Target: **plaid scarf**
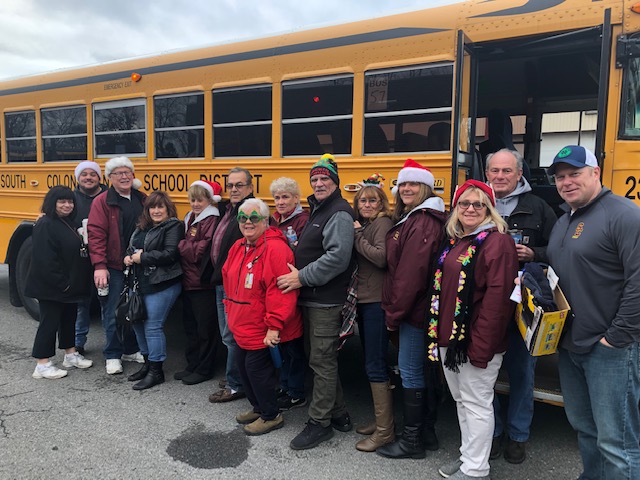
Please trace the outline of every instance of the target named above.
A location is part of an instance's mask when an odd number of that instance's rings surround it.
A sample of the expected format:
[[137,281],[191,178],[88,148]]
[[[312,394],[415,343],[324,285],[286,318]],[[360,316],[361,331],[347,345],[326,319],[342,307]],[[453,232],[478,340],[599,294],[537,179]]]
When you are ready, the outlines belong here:
[[[449,345],[444,363],[447,368],[459,374],[459,366],[467,362],[467,351],[469,340],[470,322],[472,314],[472,307],[471,296],[473,288],[474,269],[478,250],[491,232],[484,230],[476,235],[460,258],[462,265],[459,275],[454,317],[452,330],[449,340]],[[438,336],[438,325],[440,309],[440,294],[442,287],[443,266],[447,256],[456,243],[456,239],[452,238],[445,245],[437,261],[437,268],[434,274],[430,295],[431,300],[427,333],[427,356],[430,361],[436,362],[440,359],[437,340]]]
[[342,349],[348,338],[354,334],[354,330],[357,314],[357,300],[358,278],[358,265],[356,264],[351,277],[347,292],[347,297],[341,311],[342,319],[343,319],[339,334],[339,345],[337,349],[338,350]]

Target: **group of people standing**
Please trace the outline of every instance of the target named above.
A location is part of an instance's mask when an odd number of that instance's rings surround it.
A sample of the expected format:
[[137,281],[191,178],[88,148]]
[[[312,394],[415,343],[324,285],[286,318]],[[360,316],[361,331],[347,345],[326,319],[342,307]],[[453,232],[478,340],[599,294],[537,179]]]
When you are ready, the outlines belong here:
[[[338,164],[326,153],[310,170],[309,212],[300,206],[300,187],[293,179],[279,178],[270,185],[276,212],[253,196],[252,176],[248,170],[234,167],[226,178],[230,202],[220,201],[221,185],[199,180],[189,188],[190,211],[183,221],[178,220],[174,204],[165,192],[152,192],[148,197],[134,189],[134,166],[125,156],[112,159],[104,166],[112,186],[104,192],[99,182],[100,166],[83,161],[76,170],[80,193],[94,199],[88,214],[87,246],[76,222],[82,197],[65,187],[53,187],[46,196],[34,233],[34,253],[28,294],[40,299],[41,319],[32,354],[38,361],[33,378],[60,378],[67,373],[51,364],[57,330],[65,367],[89,368],[93,363],[83,357],[91,264],[96,288],[110,288],[101,300],[107,374],[122,373],[122,358],[142,362],[141,369],[129,377],[139,390],[163,383],[166,352],[163,324],[176,299],[182,293],[187,365],[173,376],[187,385],[211,379],[219,339],[227,347],[226,377],[209,399],[213,404],[247,397],[252,408],[235,416],[248,435],[261,435],[284,426],[283,411],[309,404],[309,421],[289,445],[294,450],[309,449],[353,427],[338,374],[338,352],[349,329],[350,306],[355,309],[373,401],[374,421],[356,428],[364,437],[355,448],[390,458],[424,458],[427,450],[439,449],[435,426],[444,381],[456,403],[461,437],[460,457],[439,469],[441,476],[452,479],[489,478],[489,460],[503,454],[510,463],[524,462],[533,412],[534,358],[528,352],[513,320],[515,305],[510,298],[519,270],[527,262],[551,263],[576,317],[566,328],[560,352],[560,373],[568,418],[578,433],[585,471],[581,478],[636,478],[640,462],[638,444],[640,428],[638,373],[637,271],[629,267],[637,258],[640,209],[601,186],[596,158],[583,147],[569,146],[556,155],[551,169],[569,211],[558,223],[551,207],[534,195],[523,173],[523,158],[514,150],[502,149],[486,158],[487,183],[469,179],[455,190],[449,215],[435,191],[432,171],[409,158],[398,174],[392,210],[379,174],[364,180],[351,205],[341,196]],[[134,326],[135,338],[115,327],[115,306],[125,284],[125,270],[134,269],[147,311],[147,321]],[[396,436],[388,358],[389,341],[396,345],[402,389],[403,428]],[[493,388],[504,362],[512,391],[505,423]],[[307,366],[314,372],[311,399],[307,399],[305,381]],[[83,190],[83,176],[91,176],[98,174],[92,193]],[[633,239],[622,232],[631,224]]]

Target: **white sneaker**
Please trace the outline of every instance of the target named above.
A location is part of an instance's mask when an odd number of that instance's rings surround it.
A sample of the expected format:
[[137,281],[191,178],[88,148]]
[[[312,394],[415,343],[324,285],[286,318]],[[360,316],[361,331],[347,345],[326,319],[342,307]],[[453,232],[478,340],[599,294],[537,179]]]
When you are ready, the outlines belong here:
[[68,372],[65,370],[59,369],[53,365],[51,361],[50,361],[42,365],[38,364],[35,369],[32,375],[33,378],[38,379],[46,378],[47,379],[58,379],[67,376]]
[[121,356],[121,360],[124,361],[135,362],[139,363],[144,364],[144,358],[142,354],[138,351],[138,352],[131,354],[124,354]]
[[118,374],[123,372],[122,362],[118,359],[107,359],[106,362],[106,370],[107,374],[111,375]]
[[93,365],[93,361],[85,358],[84,356],[77,352],[70,354],[65,354],[64,360],[62,365],[67,368],[74,367],[84,369],[91,367]]

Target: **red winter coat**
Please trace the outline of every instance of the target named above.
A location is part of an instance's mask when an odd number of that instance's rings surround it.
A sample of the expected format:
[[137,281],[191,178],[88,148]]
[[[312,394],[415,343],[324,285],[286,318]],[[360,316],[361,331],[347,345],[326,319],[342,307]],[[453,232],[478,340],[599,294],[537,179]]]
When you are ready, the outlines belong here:
[[[228,320],[228,325],[238,345],[244,350],[258,350],[266,347],[263,342],[268,329],[279,330],[281,343],[301,337],[303,333],[301,314],[297,307],[298,290],[285,294],[277,288],[277,277],[290,272],[287,263],[294,264],[294,256],[283,233],[275,227],[269,227],[256,243],[247,250],[247,242],[245,238],[238,239],[231,248],[222,270],[223,283],[226,296],[225,304]],[[249,273],[253,274],[253,281],[246,281]]]
[[[480,247],[474,269],[474,290],[472,294],[473,307],[470,328],[470,342],[467,352],[471,364],[479,368],[485,368],[494,355],[506,351],[507,343],[507,327],[513,320],[515,304],[510,299],[518,269],[518,260],[514,242],[510,235],[498,233],[495,228]],[[462,238],[450,251],[444,263],[440,301],[440,312],[438,324],[438,345],[442,347],[448,346],[452,329],[461,263],[457,260],[468,249],[472,236]]]
[[443,201],[438,197],[432,197],[389,230],[386,235],[387,271],[384,276],[382,292],[382,307],[385,312],[386,326],[396,331],[401,322],[406,322],[418,328],[423,328],[425,324],[429,290],[434,259],[444,237],[444,223],[446,218]]
[[204,262],[209,260],[208,256],[210,251],[213,233],[220,219],[218,208],[212,206],[208,206],[197,216],[190,227],[186,228],[193,212],[189,212],[186,216],[184,221],[185,229],[185,238],[181,240],[178,246],[183,274],[183,289],[189,291],[209,289],[213,289],[213,285],[210,281],[210,279],[206,279],[208,283],[202,283],[201,278],[202,267]]

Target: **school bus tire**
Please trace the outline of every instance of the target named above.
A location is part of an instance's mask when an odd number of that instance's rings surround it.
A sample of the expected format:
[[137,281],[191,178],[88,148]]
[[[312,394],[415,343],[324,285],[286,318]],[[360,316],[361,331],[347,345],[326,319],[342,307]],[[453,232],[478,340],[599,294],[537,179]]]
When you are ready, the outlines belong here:
[[37,299],[26,296],[25,293],[26,284],[31,261],[32,247],[32,238],[28,237],[23,243],[20,248],[16,260],[16,281],[18,293],[21,301],[25,309],[34,319],[39,321],[39,304]]

